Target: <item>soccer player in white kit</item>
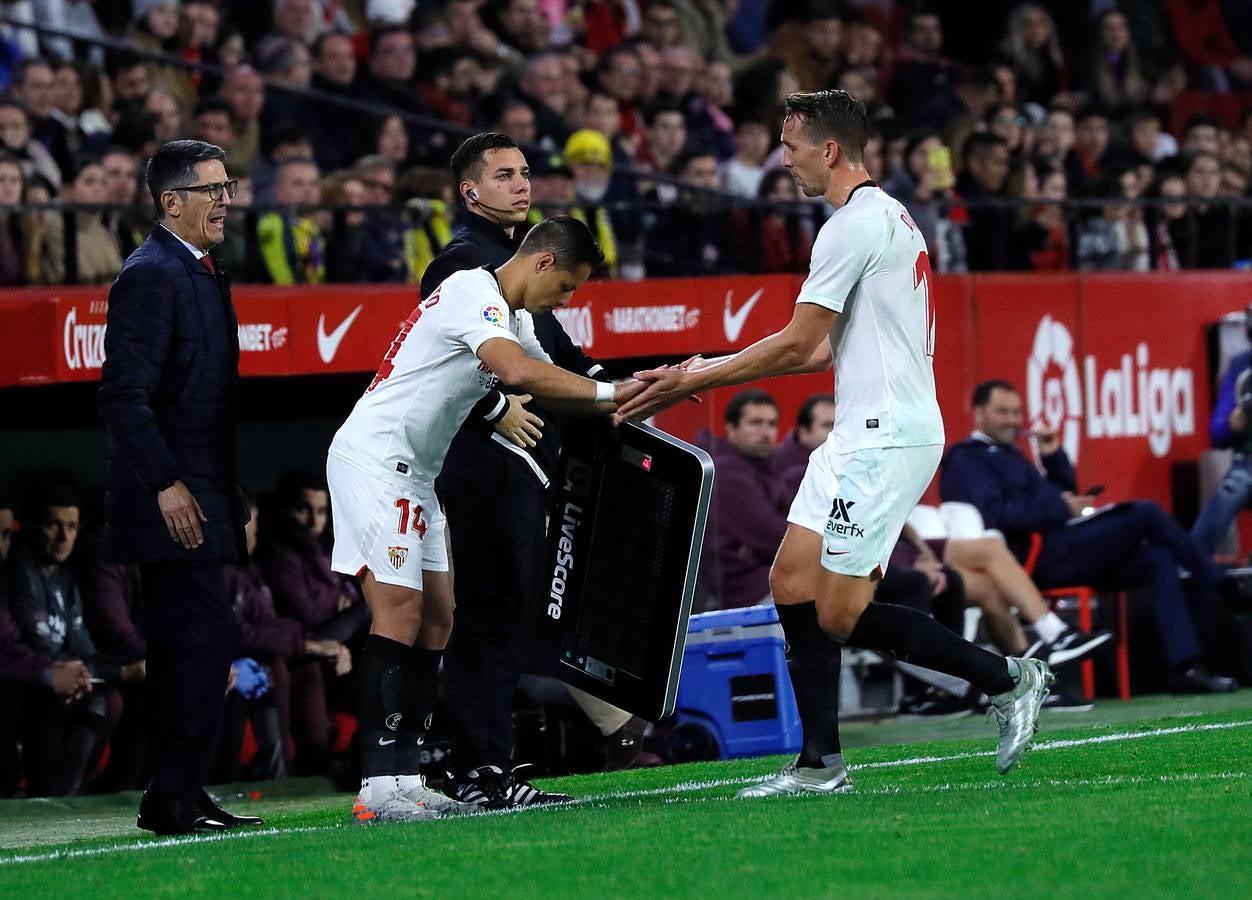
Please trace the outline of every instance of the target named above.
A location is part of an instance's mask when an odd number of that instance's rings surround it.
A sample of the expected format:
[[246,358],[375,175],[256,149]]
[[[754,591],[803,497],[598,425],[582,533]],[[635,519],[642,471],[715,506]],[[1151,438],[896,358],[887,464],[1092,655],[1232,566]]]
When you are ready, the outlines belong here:
[[[475,809],[427,789],[417,767],[426,724],[412,715],[421,688],[413,647],[425,617],[450,622],[452,598],[444,536],[446,522],[433,486],[454,435],[475,403],[499,380],[539,397],[562,402],[573,411],[609,413],[643,387],[638,380],[606,385],[555,367],[535,338],[531,314],[563,306],[604,257],[586,226],[570,217],[542,221],[530,231],[515,256],[494,271],[487,267],[454,273],[411,313],[392,342],[375,377],[331,442],[326,469],[334,512],[333,570],[359,577],[373,619],[361,665],[360,733],[362,784],[353,812],[355,822],[408,820],[437,817]],[[482,547],[482,565],[491,565],[491,546]]]
[[944,438],[933,378],[934,309],[930,294],[930,264],[924,240],[904,207],[869,179],[861,159],[868,132],[863,104],[842,90],[790,95],[782,130],[783,162],[807,197],[824,197],[836,210],[815,238],[810,269],[788,326],[731,356],[638,373],[650,386],[616,413],[621,420],[648,416],[696,392],[774,375],[819,371],[835,364],[835,427],[825,443],[812,453],[770,575],[770,587],[792,656],[790,670],[804,731],[804,746],[798,758],[772,777],[739,792],[743,798],[808,792],[839,793],[853,789],[839,747],[837,691],[841,642],[893,654],[898,659],[964,678],[989,695],[1001,731],[997,767],[1004,774],[1019,760],[1036,728],[1038,713],[1053,677],[1044,662],[1032,659],[1005,659],[968,643],[923,614],[906,607],[870,602],[902,527],[937,470]]

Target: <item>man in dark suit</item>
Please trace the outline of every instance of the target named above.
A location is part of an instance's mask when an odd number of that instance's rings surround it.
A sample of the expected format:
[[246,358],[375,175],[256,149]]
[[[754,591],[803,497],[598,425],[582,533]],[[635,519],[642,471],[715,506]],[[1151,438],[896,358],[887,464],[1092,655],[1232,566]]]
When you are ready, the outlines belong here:
[[104,362],[98,401],[110,438],[103,553],[111,561],[138,563],[144,588],[151,716],[152,780],[139,809],[138,827],[164,834],[216,831],[262,821],[258,818],[233,816],[220,809],[202,788],[239,632],[225,583],[224,564],[243,559],[245,508],[237,485],[234,452],[238,349],[237,326],[227,277],[218,270],[208,251],[220,243],[237,182],[228,180],[221,148],[201,141],[179,140],[162,145],[149,162],[146,175],[158,223],[144,243],[130,256],[110,290]]
[[970,438],[949,448],[941,464],[940,491],[943,500],[969,503],[978,508],[987,527],[1000,530],[1018,561],[1026,561],[1033,532],[1042,535],[1042,545],[1032,576],[1041,589],[1086,583],[1107,591],[1143,587],[1151,594],[1156,623],[1170,668],[1170,689],[1175,692],[1226,692],[1239,688],[1235,680],[1211,673],[1202,663],[1200,639],[1179,573],[1183,569],[1207,589],[1215,586],[1222,576],[1194,540],[1156,504],[1150,501],[1123,502],[1096,515],[1083,514],[1094,505],[1094,496],[1077,494],[1075,471],[1055,432],[1036,432],[1044,475],[1015,446],[1022,427],[1021,397],[1009,382],[994,380],[981,383],[972,395],[976,429]]

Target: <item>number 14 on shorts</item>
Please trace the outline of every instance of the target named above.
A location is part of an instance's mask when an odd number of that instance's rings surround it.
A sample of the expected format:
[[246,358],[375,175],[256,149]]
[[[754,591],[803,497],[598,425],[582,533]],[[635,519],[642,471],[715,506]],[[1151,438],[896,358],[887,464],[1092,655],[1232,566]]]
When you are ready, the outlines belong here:
[[416,533],[420,539],[424,539],[427,528],[427,525],[423,517],[423,506],[411,506],[409,498],[398,498],[393,505],[400,510],[397,532],[402,535],[407,534],[410,529]]

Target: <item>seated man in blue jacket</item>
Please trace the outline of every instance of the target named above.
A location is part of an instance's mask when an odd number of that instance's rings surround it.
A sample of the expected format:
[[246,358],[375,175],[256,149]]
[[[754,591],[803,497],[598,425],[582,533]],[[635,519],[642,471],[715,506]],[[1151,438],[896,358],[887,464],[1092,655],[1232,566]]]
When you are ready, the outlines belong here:
[[[1244,351],[1233,358],[1223,375],[1210,421],[1210,435],[1214,447],[1233,449],[1234,453],[1230,466],[1214,494],[1202,509],[1192,529],[1192,534],[1207,553],[1212,554],[1242,509],[1252,504],[1252,352]],[[1245,314],[1249,342],[1252,343],[1252,303]]]
[[1212,586],[1222,577],[1193,540],[1153,501],[1133,501],[1083,519],[1083,510],[1093,505],[1093,497],[1077,494],[1075,471],[1055,433],[1036,433],[1044,476],[1016,445],[1022,426],[1021,397],[1010,383],[996,380],[981,383],[972,395],[976,430],[968,439],[949,448],[941,465],[940,489],[943,501],[962,501],[977,506],[987,527],[1001,530],[1018,560],[1025,561],[1033,531],[1042,535],[1042,546],[1032,575],[1040,588],[1084,584],[1108,590],[1148,587],[1170,671],[1170,689],[1179,692],[1222,692],[1238,689],[1237,681],[1211,674],[1200,662],[1200,644],[1182,586],[1180,570],[1188,571],[1200,583]]

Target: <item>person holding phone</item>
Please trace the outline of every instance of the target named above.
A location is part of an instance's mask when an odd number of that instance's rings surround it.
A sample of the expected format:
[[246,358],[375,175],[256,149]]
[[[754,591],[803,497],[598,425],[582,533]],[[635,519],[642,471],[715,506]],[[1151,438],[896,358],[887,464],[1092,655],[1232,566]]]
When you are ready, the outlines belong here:
[[883,189],[903,204],[921,233],[933,261],[932,266],[939,271],[957,272],[966,270],[966,255],[963,232],[947,219],[947,206],[955,179],[950,151],[936,131],[925,128],[908,135],[903,156],[903,165],[895,170],[883,185]]

